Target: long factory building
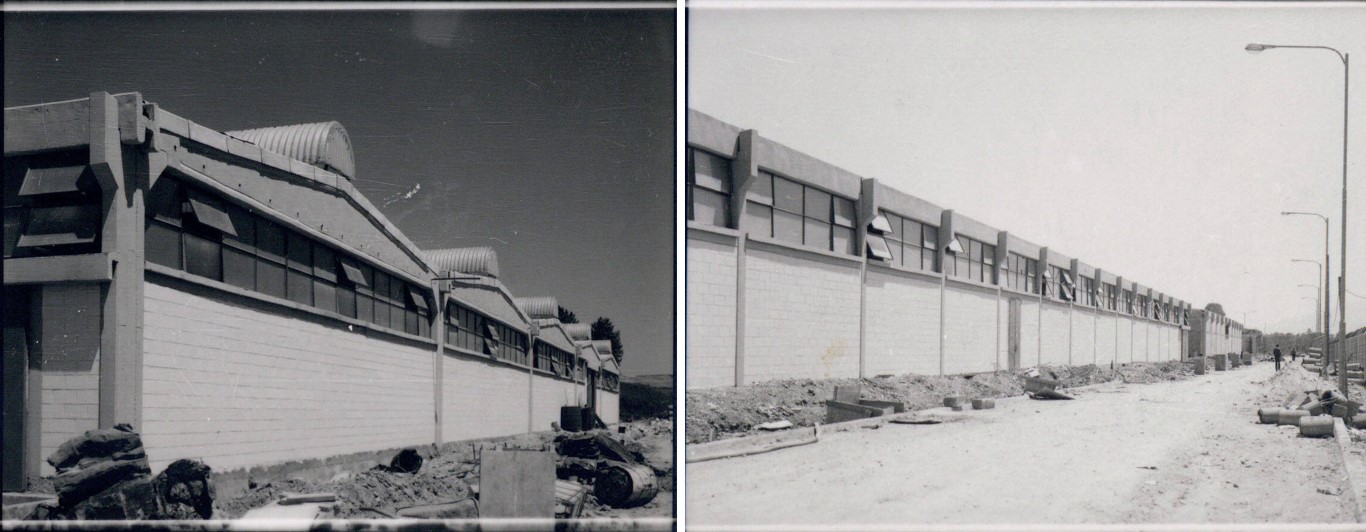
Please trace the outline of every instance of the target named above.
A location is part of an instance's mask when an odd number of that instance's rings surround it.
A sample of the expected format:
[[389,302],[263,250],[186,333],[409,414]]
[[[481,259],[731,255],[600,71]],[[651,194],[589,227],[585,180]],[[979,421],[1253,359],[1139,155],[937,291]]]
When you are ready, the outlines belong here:
[[223,133],[190,121],[132,94],[93,93],[88,98],[4,109],[4,490],[19,490],[52,468],[42,461],[64,441],[87,430],[128,423],[140,432],[154,471],[179,458],[198,458],[218,471],[550,430],[564,406],[591,406],[605,423],[618,422],[620,372],[608,341],[591,341],[588,324],[561,324],[554,297],[515,298],[499,279],[497,256],[491,248],[420,250],[352,185],[356,167],[347,131],[334,121]]
[[1046,365],[1117,364],[1239,352],[1242,326],[1219,312],[1206,311],[1122,274],[1081,260],[846,170],[697,111],[689,110],[687,120],[687,388],[735,386],[778,379],[871,377],[900,374],[943,375],[981,373]]

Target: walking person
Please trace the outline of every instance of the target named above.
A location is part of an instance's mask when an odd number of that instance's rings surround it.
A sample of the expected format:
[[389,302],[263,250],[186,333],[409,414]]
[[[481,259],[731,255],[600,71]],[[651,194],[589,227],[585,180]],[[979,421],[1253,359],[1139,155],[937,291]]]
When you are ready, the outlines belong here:
[[1292,347],[1291,355],[1292,363],[1296,361],[1297,355],[1297,349],[1293,348]]
[[1277,344],[1273,350],[1273,355],[1275,363],[1275,368],[1278,372],[1281,367],[1282,358],[1282,354],[1279,348],[1279,344]]

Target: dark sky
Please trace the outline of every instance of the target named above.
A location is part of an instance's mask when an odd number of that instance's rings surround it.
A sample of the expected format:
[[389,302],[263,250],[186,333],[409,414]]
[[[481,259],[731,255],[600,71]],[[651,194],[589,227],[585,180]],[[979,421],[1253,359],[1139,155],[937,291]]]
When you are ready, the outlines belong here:
[[422,249],[492,245],[498,252],[502,278],[516,296],[554,295],[586,323],[605,315],[623,335],[625,374],[673,373],[675,11],[567,11],[355,12],[4,14],[4,101],[5,107],[79,98],[100,90],[112,93],[137,91],[166,110],[220,131],[337,119],[347,128],[355,148],[358,188]]

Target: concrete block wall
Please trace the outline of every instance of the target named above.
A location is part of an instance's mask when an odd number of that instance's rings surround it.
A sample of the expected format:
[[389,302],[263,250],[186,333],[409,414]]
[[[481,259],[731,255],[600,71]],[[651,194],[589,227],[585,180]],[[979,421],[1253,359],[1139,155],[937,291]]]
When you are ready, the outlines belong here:
[[1096,363],[1096,338],[1095,331],[1096,319],[1094,310],[1083,308],[1074,308],[1071,312],[1072,337],[1071,342],[1071,363],[1076,365]]
[[1108,365],[1116,361],[1117,353],[1118,319],[1114,314],[1099,312],[1096,319],[1096,364],[1101,365]]
[[735,385],[737,284],[737,247],[733,237],[706,234],[700,231],[689,231],[687,242],[687,346],[687,387],[691,389]]
[[870,267],[867,273],[867,288],[865,320],[865,372],[867,376],[906,374],[938,374],[940,338],[939,331],[940,282],[936,279],[878,267]]
[[197,458],[217,470],[431,443],[434,426],[432,351],[406,346],[279,313],[266,313],[228,300],[174,289],[149,279],[145,287],[144,398],[142,435],[154,472],[178,458]]
[[1133,338],[1134,324],[1134,320],[1127,316],[1121,316],[1116,318],[1117,324],[1117,351],[1116,360],[1120,363],[1129,363],[1134,361]]
[[1029,367],[1038,365],[1040,358],[1039,342],[1040,338],[1039,323],[1040,319],[1041,305],[1038,301],[1021,298],[1020,347],[1020,361],[1021,367]]
[[39,470],[42,475],[49,475],[56,472],[45,460],[65,441],[86,431],[98,428],[99,366],[98,361],[88,370],[55,372],[46,370],[42,376],[40,453],[43,460]]
[[[100,349],[101,311],[101,286],[93,283],[63,283],[42,285],[39,301],[43,318],[30,346],[36,344],[41,363],[39,452],[44,459],[70,438],[98,427],[101,364]],[[40,474],[47,475],[55,471],[43,460],[39,466]]]
[[860,273],[856,263],[783,247],[751,245],[747,248],[745,279],[744,384],[776,379],[858,377],[859,368]]
[[995,293],[949,281],[944,293],[944,356],[944,374],[976,373],[996,370],[997,335],[995,331],[997,319],[996,312],[997,298]]
[[1066,305],[1046,301],[1042,304],[1041,315],[1042,325],[1040,346],[1041,352],[1040,365],[1069,365],[1070,349],[1070,317]]
[[579,401],[578,388],[583,388],[582,384],[576,387],[574,382],[563,379],[537,374],[532,379],[532,395],[534,406],[532,410],[532,420],[531,427],[533,431],[550,431],[552,422],[558,423],[560,419],[560,409],[564,406],[574,406],[586,403]]
[[620,422],[620,395],[614,392],[599,390],[596,406],[600,417],[605,424],[614,424]]
[[526,370],[500,362],[459,355],[447,354],[443,364],[443,410],[442,441],[454,441],[512,435],[528,431],[528,387],[530,383]]

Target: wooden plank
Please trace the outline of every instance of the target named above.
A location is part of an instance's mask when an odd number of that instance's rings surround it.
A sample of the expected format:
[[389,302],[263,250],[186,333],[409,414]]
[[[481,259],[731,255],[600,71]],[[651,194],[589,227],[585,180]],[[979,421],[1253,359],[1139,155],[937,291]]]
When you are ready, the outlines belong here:
[[508,450],[504,451],[487,450],[481,453],[479,490],[480,496],[480,518],[553,518],[556,504],[555,490],[556,482],[554,452]]

